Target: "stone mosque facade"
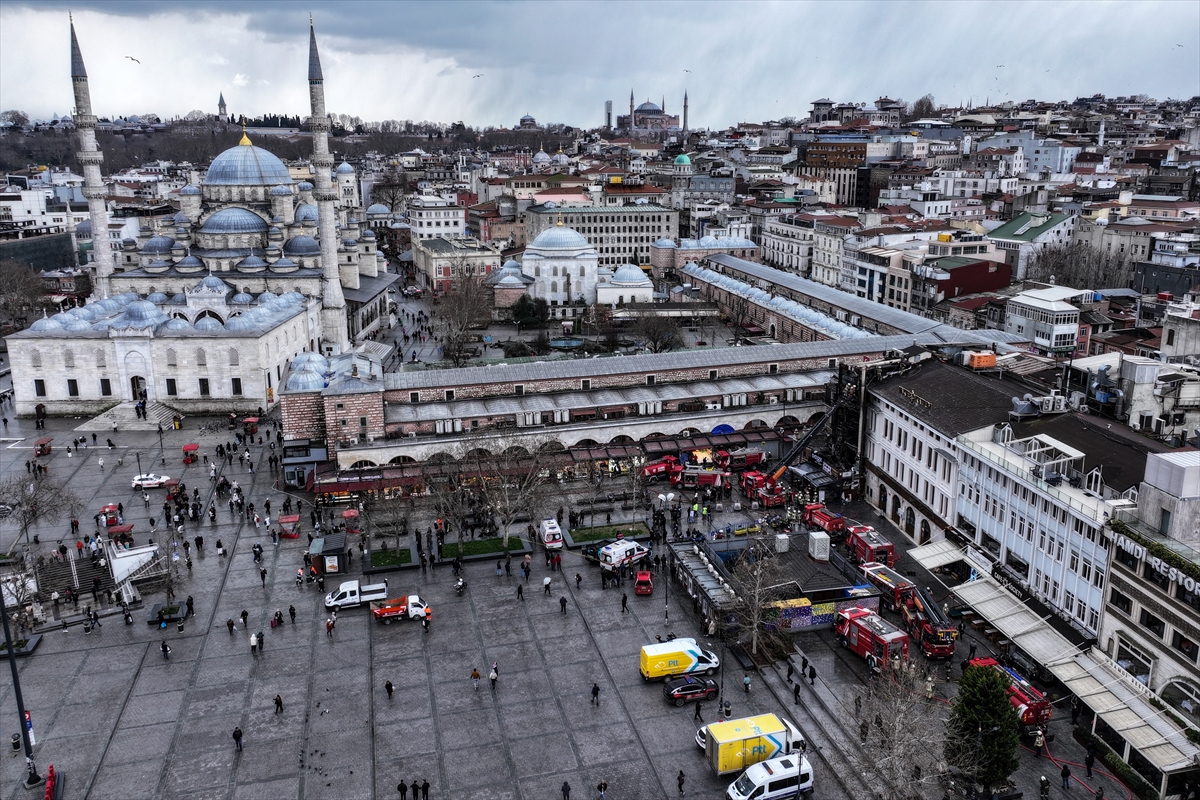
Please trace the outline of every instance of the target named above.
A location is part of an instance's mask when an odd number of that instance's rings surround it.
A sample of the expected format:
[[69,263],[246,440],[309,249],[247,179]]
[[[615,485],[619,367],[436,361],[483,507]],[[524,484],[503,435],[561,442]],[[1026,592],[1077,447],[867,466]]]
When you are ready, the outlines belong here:
[[[295,182],[280,159],[246,138],[214,159],[200,183],[180,190],[180,211],[113,250],[97,246],[93,265],[96,294],[86,305],[36,321],[30,328],[8,337],[17,414],[96,414],[117,405],[144,401],[191,413],[264,410],[276,403],[288,362],[305,351],[326,358],[352,351],[387,318],[388,289],[400,276],[388,272],[372,231],[366,224],[353,167],[344,162],[335,169],[328,147],[329,121],[325,113],[323,79],[314,32],[310,26],[309,79],[313,141],[312,181]],[[73,25],[71,29],[72,71],[81,162],[93,230],[107,230],[108,220],[100,171],[103,155],[97,147],[86,72]]]

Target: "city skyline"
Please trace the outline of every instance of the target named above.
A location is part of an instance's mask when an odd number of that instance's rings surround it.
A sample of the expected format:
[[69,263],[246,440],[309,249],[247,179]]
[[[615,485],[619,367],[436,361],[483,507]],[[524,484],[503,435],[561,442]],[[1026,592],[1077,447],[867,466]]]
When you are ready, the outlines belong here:
[[[1014,3],[1000,19],[982,3],[932,4],[754,4],[732,13],[725,5],[664,3],[623,7],[619,16],[603,3],[531,3],[389,4],[348,2],[312,8],[325,55],[330,110],[371,121],[393,119],[514,127],[524,113],[548,123],[598,128],[608,99],[619,114],[633,88],[638,103],[649,100],[679,114],[685,90],[691,99],[690,126],[715,128],[746,121],[806,116],[815,98],[868,103],[883,95],[910,102],[929,92],[939,105],[1070,98],[1095,94],[1185,98],[1200,93],[1200,4],[1139,2],[1137,15],[1120,3]],[[196,110],[215,113],[217,96],[223,93],[233,114],[305,114],[306,13],[279,4],[199,2],[187,16],[167,7],[138,2],[77,2],[72,4],[82,48],[88,53],[96,111],[103,116],[154,112],[166,119]],[[6,2],[0,6],[0,105],[43,118],[72,111],[65,71],[67,3]],[[1081,67],[1117,25],[1124,40],[1152,43],[1126,53],[1118,70]],[[849,41],[871,56],[855,63],[845,57]],[[825,34],[798,38],[790,34],[817,29]],[[796,80],[782,75],[780,65],[796,71]],[[171,43],[184,35],[188,49]],[[917,28],[925,36],[898,35]],[[977,68],[962,69],[967,57]],[[597,44],[580,49],[583,38]]]

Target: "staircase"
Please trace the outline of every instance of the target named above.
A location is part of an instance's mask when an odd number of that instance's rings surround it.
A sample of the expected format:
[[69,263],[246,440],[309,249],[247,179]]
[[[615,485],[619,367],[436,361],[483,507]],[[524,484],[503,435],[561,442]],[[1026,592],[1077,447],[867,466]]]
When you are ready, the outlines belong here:
[[77,431],[111,432],[115,421],[117,431],[157,431],[160,425],[164,431],[172,429],[172,418],[178,413],[164,404],[148,401],[146,419],[138,419],[134,402],[124,402],[76,427]]
[[106,567],[94,565],[89,558],[75,558],[69,553],[66,562],[51,558],[36,567],[36,571],[39,590],[44,597],[48,597],[55,590],[65,597],[65,592],[69,588],[78,593],[83,598],[90,595],[94,579],[99,578],[99,594],[116,587],[115,582]]

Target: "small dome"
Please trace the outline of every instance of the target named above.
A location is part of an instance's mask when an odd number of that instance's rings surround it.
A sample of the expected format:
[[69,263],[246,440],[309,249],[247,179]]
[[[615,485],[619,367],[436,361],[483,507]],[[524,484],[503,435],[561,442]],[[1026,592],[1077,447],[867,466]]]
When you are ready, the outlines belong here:
[[322,371],[328,370],[328,360],[319,353],[308,351],[300,353],[291,360],[292,369],[296,370],[307,364],[313,364]]
[[560,225],[556,225],[540,233],[529,247],[534,249],[569,250],[587,249],[591,247],[585,237],[573,229]]
[[373,240],[376,238],[375,234],[372,230],[368,229],[361,234],[361,239],[366,240]]
[[312,204],[300,204],[295,211],[295,221],[299,223],[308,221],[318,222],[318,210],[316,206]]
[[312,191],[314,187],[312,183],[307,181],[301,181],[297,186],[298,191]]
[[91,330],[93,324],[89,321],[81,318],[73,318],[62,325],[62,329],[67,332],[82,332]]
[[257,270],[266,268],[267,264],[264,260],[254,255],[250,255],[236,264],[236,269],[245,271],[250,270]]
[[344,161],[336,168],[336,174],[341,175],[350,175],[354,174],[354,167]]
[[681,154],[675,158],[673,164],[678,165],[684,166],[687,165],[691,165],[691,161],[689,157],[685,154]]
[[92,224],[90,219],[85,219],[75,224],[75,230],[77,235],[90,235],[92,231]]
[[540,151],[533,156],[532,162],[535,164],[539,164],[543,165],[552,163],[551,156],[543,151]]
[[285,256],[280,258],[271,264],[270,267],[273,271],[285,271],[297,269],[300,266]]
[[287,185],[277,185],[270,192],[270,196],[292,196],[292,190]]
[[168,298],[166,294],[161,292],[154,292],[147,296],[146,301],[147,302],[155,304],[159,304],[167,302]]
[[278,295],[268,290],[263,292],[258,296],[257,301],[260,306],[265,305],[279,298]]
[[168,237],[160,235],[157,235],[150,238],[141,249],[142,254],[169,254],[172,248],[175,244],[174,240]]
[[258,327],[258,323],[254,319],[244,315],[239,315],[232,318],[225,323],[224,329],[228,331],[246,331],[254,329]]
[[286,389],[292,391],[319,391],[327,387],[323,372],[316,369],[303,368],[292,372],[285,385]]
[[193,196],[201,194],[201,190],[196,186],[189,184],[180,189],[179,195],[184,196]]
[[391,213],[391,210],[385,205],[377,203],[368,207],[366,211],[367,214],[381,214],[385,215]]
[[193,288],[197,290],[202,288],[207,290],[227,292],[230,288],[223,280],[215,275],[209,274]]
[[92,330],[98,332],[103,332],[108,330],[112,326],[113,320],[106,318],[96,321],[92,326]]
[[203,262],[197,257],[193,255],[188,255],[176,263],[176,267],[183,268],[203,268],[204,266]]
[[129,303],[118,322],[127,327],[138,328],[151,327],[166,321],[167,317],[153,303],[143,300],[139,300]]
[[232,234],[261,233],[267,231],[267,223],[259,216],[253,212],[243,208],[234,206],[222,209],[211,216],[202,225],[200,232],[206,234]]
[[671,239],[665,238],[661,238],[654,242],[654,247],[676,249],[676,245]]
[[503,264],[502,269],[507,270],[513,269],[520,273],[521,267],[520,263],[514,259],[510,259]]
[[190,223],[190,219],[181,211],[172,216],[172,220],[175,225],[180,226],[184,226]]
[[222,330],[224,327],[220,321],[211,316],[201,316],[194,324],[194,329],[198,331],[205,331]]
[[717,239],[715,237],[706,235],[701,238],[697,244],[701,247],[717,247],[721,246]]
[[129,238],[123,238],[121,243],[122,247],[136,247],[137,243],[135,239]]
[[292,180],[288,169],[278,157],[266,150],[249,144],[249,140],[244,137],[243,143],[227,150],[216,157],[210,165],[204,180],[204,185],[218,185],[237,186],[291,184]]
[[239,292],[232,297],[229,301],[231,304],[244,305],[248,305],[252,303],[254,299],[250,294],[243,292]]
[[182,293],[177,293],[171,298],[170,302],[173,304],[181,304],[186,305],[186,294]]
[[507,273],[498,281],[494,285],[495,287],[510,288],[524,288],[525,284],[516,274],[511,273]]
[[175,317],[167,321],[165,326],[165,330],[172,331],[183,331],[192,330],[193,328],[192,324],[184,318]]
[[564,165],[569,164],[570,160],[568,156],[561,152],[557,152],[551,159],[554,164],[559,165]]
[[283,251],[286,255],[295,256],[315,256],[320,254],[320,247],[316,239],[306,235],[300,235],[288,240],[284,245]]
[[650,281],[644,272],[636,266],[631,264],[624,264],[617,269],[613,276],[612,282],[617,284],[630,285],[635,285],[650,284]]
[[356,248],[358,244],[357,240],[353,238],[346,238],[342,240],[342,245],[347,248]]

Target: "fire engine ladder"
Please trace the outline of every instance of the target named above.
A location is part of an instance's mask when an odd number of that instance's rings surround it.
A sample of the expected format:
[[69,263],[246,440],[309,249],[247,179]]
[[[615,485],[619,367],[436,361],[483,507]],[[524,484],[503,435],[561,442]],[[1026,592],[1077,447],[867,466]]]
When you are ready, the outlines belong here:
[[803,438],[796,443],[781,460],[776,470],[770,474],[769,483],[773,484],[778,483],[790,465],[803,451],[808,444],[832,419],[836,411],[851,397],[850,393],[843,392],[828,410],[814,425]]

